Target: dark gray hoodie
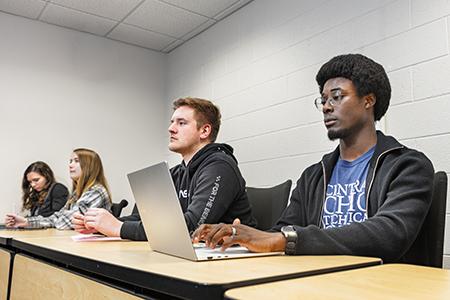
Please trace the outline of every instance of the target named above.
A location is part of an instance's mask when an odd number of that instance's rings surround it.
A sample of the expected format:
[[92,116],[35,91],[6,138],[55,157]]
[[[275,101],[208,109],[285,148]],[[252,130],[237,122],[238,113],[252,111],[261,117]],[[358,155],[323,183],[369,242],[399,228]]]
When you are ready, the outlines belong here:
[[[244,180],[237,165],[237,161],[233,154],[233,148],[227,144],[211,143],[200,149],[186,165],[184,161],[170,170],[173,180],[189,231],[193,231],[203,223],[232,223],[235,218],[239,218],[242,224],[255,226],[256,222],[251,213],[251,208],[247,197]],[[136,240],[147,240],[137,209],[134,209],[132,215],[120,218],[124,222],[121,229],[121,238]]]

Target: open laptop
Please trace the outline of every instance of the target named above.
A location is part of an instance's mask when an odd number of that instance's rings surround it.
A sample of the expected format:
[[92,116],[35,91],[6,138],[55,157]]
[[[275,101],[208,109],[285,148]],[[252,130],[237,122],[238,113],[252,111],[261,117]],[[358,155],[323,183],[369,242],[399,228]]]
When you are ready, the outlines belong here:
[[220,251],[220,248],[212,249],[204,247],[197,247],[192,244],[191,239],[170,173],[167,162],[162,162],[127,175],[141,218],[150,246],[155,251],[195,261],[199,261],[257,256],[278,255],[283,254],[279,252],[255,253],[250,252],[244,247],[230,247],[225,252]]

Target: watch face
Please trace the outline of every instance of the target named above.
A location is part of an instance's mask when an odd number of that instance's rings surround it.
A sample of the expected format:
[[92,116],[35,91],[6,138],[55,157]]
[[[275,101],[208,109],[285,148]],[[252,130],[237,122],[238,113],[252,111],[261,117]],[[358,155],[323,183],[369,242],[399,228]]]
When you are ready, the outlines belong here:
[[288,233],[294,231],[295,231],[292,225],[287,225],[289,226],[283,226],[281,229],[282,232],[284,233]]
[[286,238],[287,239],[288,239],[294,234],[296,234],[296,232],[292,225],[287,225],[289,226],[283,226],[281,229],[281,231]]
[[287,240],[289,243],[289,241],[293,241],[297,239],[297,233],[292,225],[290,225],[282,227],[281,231]]

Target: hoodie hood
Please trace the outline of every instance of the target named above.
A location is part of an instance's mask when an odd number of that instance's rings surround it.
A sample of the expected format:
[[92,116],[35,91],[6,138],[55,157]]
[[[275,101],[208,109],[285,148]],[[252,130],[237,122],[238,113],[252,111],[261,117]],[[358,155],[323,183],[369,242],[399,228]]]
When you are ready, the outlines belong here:
[[232,157],[235,162],[237,163],[237,159],[234,157],[233,153],[233,149],[230,145],[223,143],[210,143],[205,146],[196,153],[188,164],[189,169],[190,168],[194,168],[210,155],[215,152],[222,152]]
[[237,160],[233,154],[233,149],[230,145],[222,143],[210,143],[205,146],[198,151],[192,158],[187,165],[182,160],[181,164],[176,167],[177,171],[173,173],[173,179],[177,186],[181,186],[183,189],[187,190],[190,184],[192,177],[200,166],[205,162],[213,158],[218,154],[224,153],[230,158],[237,164]]

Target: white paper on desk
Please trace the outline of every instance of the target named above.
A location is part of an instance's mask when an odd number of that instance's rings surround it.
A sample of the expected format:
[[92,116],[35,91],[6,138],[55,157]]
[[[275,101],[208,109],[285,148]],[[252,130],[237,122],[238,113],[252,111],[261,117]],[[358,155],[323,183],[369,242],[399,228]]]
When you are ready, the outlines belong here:
[[71,235],[72,240],[76,242],[93,242],[108,241],[112,241],[123,240],[119,237],[107,237],[103,235],[97,234],[80,234],[72,236]]

